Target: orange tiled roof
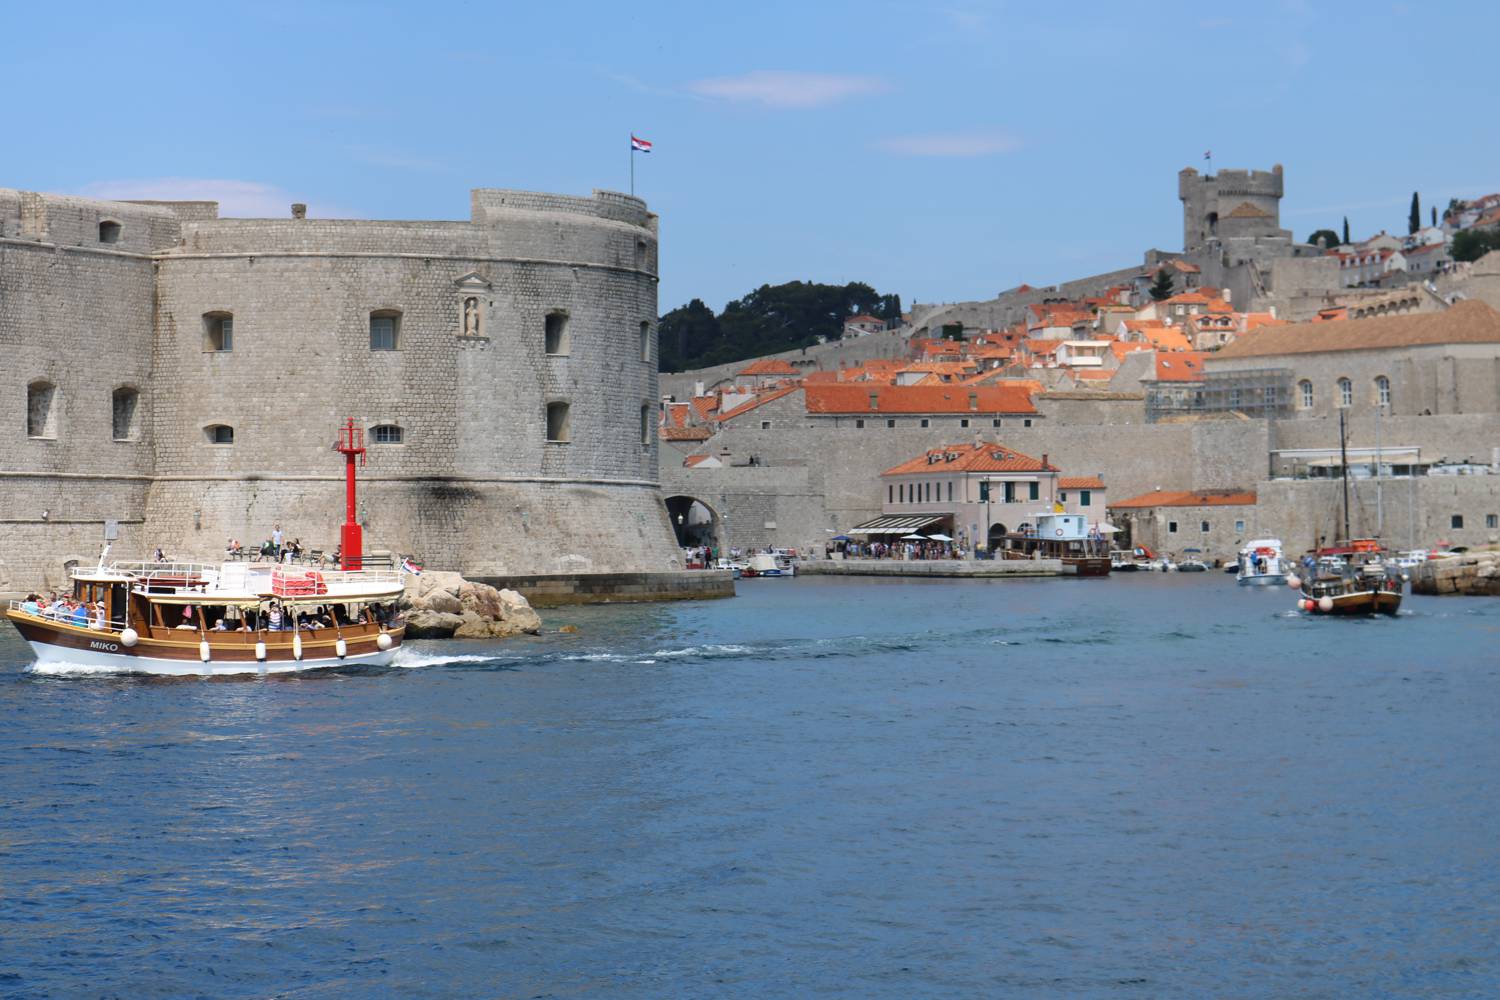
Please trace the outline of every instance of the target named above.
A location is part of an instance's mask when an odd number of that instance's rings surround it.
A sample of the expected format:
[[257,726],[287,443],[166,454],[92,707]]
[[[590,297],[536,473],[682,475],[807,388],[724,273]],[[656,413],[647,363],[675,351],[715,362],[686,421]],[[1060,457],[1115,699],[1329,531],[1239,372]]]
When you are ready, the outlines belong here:
[[1108,509],[1125,508],[1138,509],[1156,507],[1175,506],[1179,507],[1188,506],[1251,505],[1256,504],[1256,494],[1252,491],[1212,490],[1208,491],[1155,491],[1132,498],[1107,502]]
[[1239,338],[1219,351],[1217,357],[1240,358],[1291,354],[1399,348],[1458,343],[1500,343],[1500,312],[1478,299],[1461,300],[1442,312],[1383,316],[1330,323],[1311,323],[1264,327]]
[[1158,352],[1155,361],[1155,377],[1157,381],[1201,381],[1203,377],[1202,364],[1205,352],[1189,351],[1166,353]]
[[1083,476],[1081,477],[1060,477],[1058,483],[1059,489],[1105,489],[1105,484],[1099,476]]
[[782,386],[758,393],[754,398],[744,402],[727,411],[719,414],[715,419],[719,422],[724,422],[772,401],[779,399],[789,394],[800,390],[803,386],[794,384]]
[[925,473],[937,468],[952,472],[1030,472],[1057,471],[1055,466],[1043,464],[1040,460],[993,442],[972,442],[965,444],[948,445],[928,450],[920,456],[884,471],[882,476]]
[[767,375],[792,376],[799,374],[797,369],[785,360],[774,358],[764,358],[755,362],[738,372],[738,376],[763,376]]
[[1169,326],[1149,327],[1138,332],[1158,351],[1177,353],[1190,351],[1192,346],[1186,335],[1180,329]]
[[706,426],[680,427],[662,427],[660,434],[661,439],[669,441],[699,441],[706,440],[712,436],[712,429]]
[[713,457],[708,454],[693,454],[684,459],[683,466],[688,468],[692,468]]
[[[845,383],[830,385],[816,385],[804,387],[807,413],[832,414],[864,414],[985,413],[1026,414],[1035,413],[1030,390],[1024,386],[986,385],[967,387],[952,385],[916,386],[899,386],[874,383]],[[976,396],[974,407],[970,405],[970,395]],[[872,394],[877,405],[871,407]]]

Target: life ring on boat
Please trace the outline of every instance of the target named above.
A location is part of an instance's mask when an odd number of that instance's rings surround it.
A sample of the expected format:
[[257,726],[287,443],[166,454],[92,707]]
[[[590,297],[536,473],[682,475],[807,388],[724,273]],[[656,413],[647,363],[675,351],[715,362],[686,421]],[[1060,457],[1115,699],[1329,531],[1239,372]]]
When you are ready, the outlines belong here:
[[1057,537],[1062,537],[1064,534],[1064,529],[1058,528],[1055,532]]

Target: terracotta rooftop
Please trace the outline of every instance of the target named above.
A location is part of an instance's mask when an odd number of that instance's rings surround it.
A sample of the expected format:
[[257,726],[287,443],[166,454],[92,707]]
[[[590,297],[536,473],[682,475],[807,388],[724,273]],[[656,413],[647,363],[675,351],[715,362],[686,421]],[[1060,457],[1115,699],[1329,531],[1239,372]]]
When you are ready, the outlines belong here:
[[[874,383],[816,384],[805,388],[806,412],[825,414],[872,414],[976,413],[1035,414],[1029,389],[1023,386],[993,385],[965,387],[948,384],[928,386],[899,386]],[[875,397],[875,406],[871,405],[871,396]],[[973,407],[970,401],[971,396],[975,397]]]
[[1054,466],[1043,464],[1040,460],[993,442],[972,442],[964,444],[948,445],[932,449],[913,459],[886,470],[881,475],[894,475],[926,473],[939,468],[948,472],[1030,472],[1057,471]]
[[738,376],[761,376],[765,375],[794,376],[798,375],[798,370],[785,360],[773,358],[765,358],[757,361],[738,372]]
[[1215,358],[1245,358],[1295,354],[1382,349],[1460,343],[1500,343],[1500,312],[1480,300],[1472,299],[1458,302],[1441,313],[1410,314],[1341,321],[1336,323],[1314,322],[1262,327],[1239,338],[1216,353]]
[[1203,365],[1204,352],[1190,351],[1179,351],[1167,353],[1158,352],[1155,359],[1155,380],[1161,382],[1186,381],[1194,382],[1203,380]]
[[1158,507],[1181,507],[1235,505],[1255,505],[1257,495],[1252,491],[1212,490],[1208,491],[1156,491],[1123,500],[1109,501],[1107,505],[1109,509],[1125,508],[1136,509]]
[[1060,477],[1058,483],[1059,489],[1105,489],[1105,484],[1099,476],[1083,476],[1081,477]]

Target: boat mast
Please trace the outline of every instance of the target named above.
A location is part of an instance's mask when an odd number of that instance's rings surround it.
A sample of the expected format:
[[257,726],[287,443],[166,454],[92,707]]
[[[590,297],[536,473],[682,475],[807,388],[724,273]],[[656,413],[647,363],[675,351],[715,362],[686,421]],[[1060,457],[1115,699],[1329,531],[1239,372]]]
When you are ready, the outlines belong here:
[[1348,463],[1345,430],[1345,409],[1341,407],[1339,411],[1339,419],[1341,460],[1343,495],[1343,517],[1344,539],[1347,543],[1351,538],[1350,527],[1350,504],[1348,474]]
[[342,569],[357,570],[362,569],[362,529],[356,517],[356,484],[355,461],[357,456],[363,465],[365,452],[362,429],[355,426],[353,419],[348,418],[344,427],[340,428],[339,437],[334,449],[345,455],[346,461],[346,520],[341,529],[341,543],[340,556]]

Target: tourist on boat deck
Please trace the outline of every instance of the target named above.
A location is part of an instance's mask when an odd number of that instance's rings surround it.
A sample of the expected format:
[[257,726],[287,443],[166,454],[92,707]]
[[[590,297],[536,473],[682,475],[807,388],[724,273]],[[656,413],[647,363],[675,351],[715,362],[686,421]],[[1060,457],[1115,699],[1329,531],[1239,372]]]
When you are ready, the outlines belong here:
[[36,615],[40,614],[40,596],[33,593],[27,596],[21,605],[21,610],[26,613]]
[[90,623],[90,628],[101,631],[105,629],[105,608],[103,602],[96,602],[93,607],[93,616]]
[[215,621],[212,631],[224,632],[229,630],[227,626],[226,618],[221,617]]
[[283,630],[284,622],[283,612],[279,605],[272,605],[267,615],[268,625],[268,630],[277,631]]

